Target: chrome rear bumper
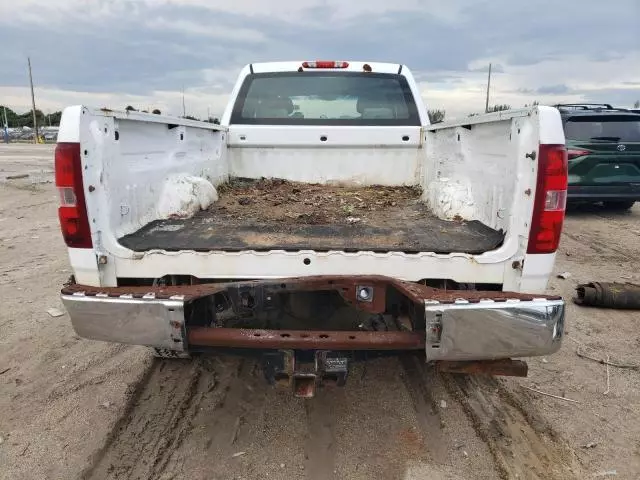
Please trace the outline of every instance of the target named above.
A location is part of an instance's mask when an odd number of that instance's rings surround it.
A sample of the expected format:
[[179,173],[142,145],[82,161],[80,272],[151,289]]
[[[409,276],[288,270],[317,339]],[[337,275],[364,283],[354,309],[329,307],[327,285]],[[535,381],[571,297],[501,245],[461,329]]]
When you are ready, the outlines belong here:
[[182,296],[175,296],[165,299],[158,299],[153,295],[146,295],[136,299],[129,295],[122,295],[115,297],[99,294],[90,297],[82,293],[75,293],[70,295],[61,295],[62,301],[69,314],[74,331],[83,338],[135,345],[143,345],[181,352],[185,351],[184,332],[184,301]]
[[426,355],[428,361],[443,360],[487,360],[547,355],[556,352],[560,347],[563,334],[565,310],[564,300],[534,299],[529,301],[509,300],[502,302],[483,300],[477,303],[460,300],[452,304],[443,304],[427,301],[425,306],[427,331],[426,340]]
[[[477,361],[547,355],[559,350],[563,334],[565,306],[563,299],[510,292],[484,291],[447,291],[383,276],[320,276],[286,279],[155,287],[94,287],[75,284],[66,285],[62,291],[62,300],[69,313],[74,328],[80,336],[91,339],[148,346],[180,352],[210,347],[269,349],[335,350],[426,350],[427,361]],[[369,331],[259,330],[235,328],[232,319],[241,319],[243,325],[251,325],[251,319],[267,311],[273,315],[289,295],[336,291],[347,304],[363,313],[374,315],[409,315],[396,331]],[[221,295],[225,305],[222,320],[209,308],[216,295]],[[213,318],[195,318],[192,325],[185,325],[185,309],[191,319],[195,313]],[[322,317],[314,325],[322,325]]]
[[[350,332],[313,332],[312,336],[299,332],[265,331],[255,336],[251,330],[244,330],[241,336],[238,329],[216,328],[211,330],[221,339],[210,346],[225,346],[225,333],[235,335],[228,347],[243,348],[291,348],[352,350],[367,349],[426,349],[427,361],[448,360],[483,360],[547,355],[556,352],[560,347],[563,334],[565,305],[563,300],[534,299],[501,301],[485,300],[474,303],[462,300],[452,303],[424,302],[426,318],[426,334],[416,342],[416,332],[399,332],[387,342],[381,338],[366,345],[366,340],[377,332],[355,332],[351,335],[344,335]],[[184,297],[176,296],[160,299],[151,294],[136,298],[126,294],[115,297],[99,294],[90,296],[78,292],[62,295],[62,300],[70,316],[73,327],[79,336],[90,339],[155,347],[183,352],[188,350],[187,333],[184,322]]]

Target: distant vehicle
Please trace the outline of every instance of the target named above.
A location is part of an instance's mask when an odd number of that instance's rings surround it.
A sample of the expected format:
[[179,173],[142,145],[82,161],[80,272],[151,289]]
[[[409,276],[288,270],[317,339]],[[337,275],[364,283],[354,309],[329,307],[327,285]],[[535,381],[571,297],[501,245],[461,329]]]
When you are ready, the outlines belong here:
[[615,210],[629,210],[640,197],[640,115],[629,109],[615,108],[609,104],[560,104],[555,106],[560,110],[565,133],[569,164],[568,177],[568,202],[573,203],[596,203],[601,202],[608,208]]

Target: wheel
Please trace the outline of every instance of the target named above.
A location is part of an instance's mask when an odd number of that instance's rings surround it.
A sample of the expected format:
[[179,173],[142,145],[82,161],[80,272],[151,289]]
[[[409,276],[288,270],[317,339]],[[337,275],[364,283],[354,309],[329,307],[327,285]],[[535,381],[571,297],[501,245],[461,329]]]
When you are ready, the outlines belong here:
[[634,205],[635,201],[604,201],[603,204],[606,209],[620,211],[625,211],[630,209]]
[[192,356],[187,352],[176,351],[163,348],[150,347],[154,356],[158,358],[171,359],[188,359]]

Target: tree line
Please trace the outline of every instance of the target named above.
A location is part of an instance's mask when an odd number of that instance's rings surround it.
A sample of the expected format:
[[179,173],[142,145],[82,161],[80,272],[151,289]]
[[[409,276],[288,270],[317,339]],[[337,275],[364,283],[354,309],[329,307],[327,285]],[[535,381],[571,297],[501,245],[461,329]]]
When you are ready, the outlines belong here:
[[[33,128],[33,110],[30,110],[22,114],[18,114],[9,107],[4,107],[6,110],[6,115],[9,128],[28,127]],[[60,120],[62,113],[61,111],[54,112],[50,114],[46,114],[40,110],[36,109],[36,117],[38,126],[59,126]],[[3,106],[0,104],[0,126],[4,126],[4,117]]]
[[[10,108],[0,105],[0,130],[4,125],[4,114],[3,107],[6,108],[6,114],[8,127],[13,128],[19,128],[26,127],[33,128],[33,109],[22,114],[18,114]],[[51,126],[59,126],[61,118],[62,111],[57,111],[50,114],[46,114],[40,110],[36,108],[36,119],[38,127]],[[219,119],[215,117],[211,117],[205,121],[193,116],[186,115],[182,118],[193,120],[202,121],[218,124],[220,123]],[[131,111],[139,111],[131,106],[127,106],[124,110]],[[161,111],[155,108],[151,113],[160,115]],[[145,110],[140,110],[145,113],[150,113]]]
[[[446,110],[436,109],[428,110],[428,114],[429,120],[431,124],[439,123],[444,121],[446,114]],[[494,112],[503,111],[511,109],[511,106],[506,104],[497,104],[499,105],[490,106],[486,113],[490,113]],[[479,115],[479,113],[472,113],[467,116],[474,116]],[[531,105],[538,105],[537,100]],[[525,104],[525,107],[529,106]]]
[[[210,117],[204,120],[190,115],[185,115],[178,118],[181,118],[198,121],[202,121],[210,123],[219,124],[220,120],[216,117]],[[150,113],[160,115],[163,113],[159,109],[155,109],[150,112],[147,110],[141,110],[142,113]],[[134,111],[139,111],[130,105],[128,105],[125,109],[127,112]]]
[[[446,110],[434,109],[432,110],[428,110],[428,114],[429,118],[431,124],[439,123],[444,121],[446,114]],[[498,104],[491,106],[489,106],[486,113],[490,113],[509,110],[511,109],[511,106],[507,104]],[[536,100],[530,104],[525,104],[524,107],[535,106],[539,106],[539,101]],[[467,115],[470,117],[480,115],[480,113],[471,113]]]

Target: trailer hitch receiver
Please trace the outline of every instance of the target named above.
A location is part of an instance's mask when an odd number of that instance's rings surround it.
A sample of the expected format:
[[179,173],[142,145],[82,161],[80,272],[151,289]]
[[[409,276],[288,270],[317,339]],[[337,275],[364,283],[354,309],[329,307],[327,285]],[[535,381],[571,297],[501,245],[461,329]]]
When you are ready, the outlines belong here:
[[292,390],[296,397],[305,398],[313,398],[317,388],[327,388],[345,386],[348,372],[349,360],[342,352],[323,350],[312,352],[306,351],[281,350],[265,353],[262,357],[262,367],[265,378],[270,385],[285,389]]

